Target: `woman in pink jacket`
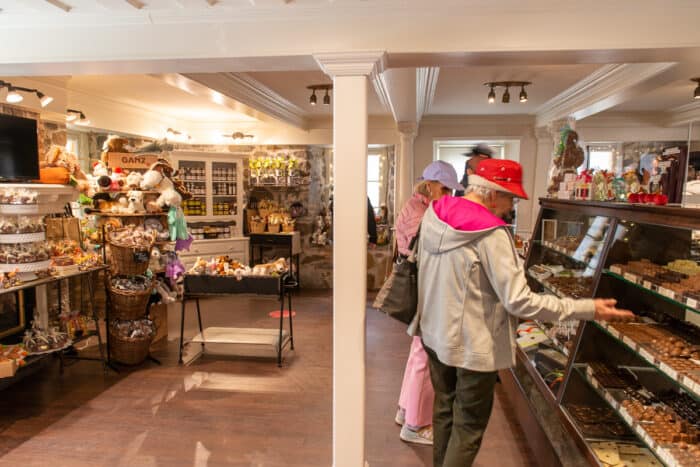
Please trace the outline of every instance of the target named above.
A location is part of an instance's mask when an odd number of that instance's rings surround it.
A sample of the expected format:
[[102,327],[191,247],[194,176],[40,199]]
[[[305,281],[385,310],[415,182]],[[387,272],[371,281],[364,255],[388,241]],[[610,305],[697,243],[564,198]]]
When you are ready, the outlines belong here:
[[[420,337],[413,337],[411,348],[405,370],[399,401],[399,407],[395,420],[397,424],[402,425],[400,437],[404,442],[432,445],[432,421],[434,393],[430,378],[427,355],[422,345]],[[442,161],[435,161],[426,167],[420,182],[415,188],[412,196],[404,205],[397,219],[395,228],[398,254],[406,256],[410,254],[410,243],[417,232],[424,214],[430,202],[439,199],[443,196],[451,194],[452,190],[463,190],[463,187],[459,184],[456,171],[450,164]]]

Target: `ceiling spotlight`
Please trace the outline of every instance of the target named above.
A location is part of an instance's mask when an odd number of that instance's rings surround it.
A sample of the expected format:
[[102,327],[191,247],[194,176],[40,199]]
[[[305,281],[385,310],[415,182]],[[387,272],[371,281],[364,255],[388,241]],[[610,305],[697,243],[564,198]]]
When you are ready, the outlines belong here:
[[333,86],[332,84],[320,84],[316,85],[310,85],[306,88],[312,90],[312,93],[309,99],[309,103],[312,105],[316,105],[318,101],[316,94],[316,90],[317,91],[325,90],[325,94],[323,98],[323,105],[330,105],[330,98],[329,91],[332,90]]
[[37,96],[39,99],[41,106],[41,107],[45,107],[50,104],[53,100],[54,99],[50,96],[45,95],[37,90]]
[[490,89],[488,96],[488,103],[494,103],[496,98],[495,90],[493,84],[492,86],[491,84]]
[[9,103],[18,103],[22,101],[23,100],[23,96],[16,91],[14,87],[9,87],[8,89],[8,93],[6,97],[6,101]]
[[245,134],[242,132],[234,132],[230,134],[225,134],[221,136],[225,137],[229,137],[233,139],[234,140],[253,139],[256,137],[255,136],[251,134]]
[[66,112],[67,113],[66,118],[66,122],[72,122],[76,125],[85,126],[90,125],[90,120],[86,118],[85,114],[82,111],[74,109],[67,109]]
[[700,77],[696,78],[691,79],[691,81],[698,83],[698,84],[694,91],[694,95],[693,96],[694,100],[700,100]]
[[506,89],[502,97],[502,103],[509,103],[510,99],[509,88],[510,87],[506,86]]
[[519,96],[519,101],[522,103],[527,102],[528,98],[528,97],[523,85],[521,88],[521,90]]

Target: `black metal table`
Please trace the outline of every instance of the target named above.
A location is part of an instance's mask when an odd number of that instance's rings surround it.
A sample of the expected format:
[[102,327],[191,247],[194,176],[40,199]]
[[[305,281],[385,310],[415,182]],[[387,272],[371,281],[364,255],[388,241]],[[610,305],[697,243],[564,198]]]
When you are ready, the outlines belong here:
[[[249,234],[249,264],[251,267],[263,261],[263,252],[265,248],[272,248],[279,247],[287,249],[290,261],[294,263],[295,269],[294,273],[297,279],[296,287],[300,287],[300,252],[294,250],[295,237],[299,236],[299,232],[289,232],[287,233],[253,233]],[[300,238],[297,245],[300,249]],[[256,248],[258,255],[256,255]]]
[[244,294],[275,296],[279,298],[280,310],[279,327],[277,345],[277,358],[278,366],[281,367],[282,361],[282,352],[287,343],[283,339],[285,297],[287,298],[289,315],[289,339],[290,349],[294,351],[293,320],[292,311],[291,290],[297,286],[297,282],[292,275],[286,274],[278,277],[258,276],[245,276],[239,280],[232,276],[186,275],[184,285],[185,290],[181,307],[181,318],[179,352],[179,363],[183,364],[184,330],[186,305],[188,300],[195,300],[198,323],[201,339],[196,341],[200,343],[204,351],[207,341],[202,323],[200,304],[200,299],[207,298]]

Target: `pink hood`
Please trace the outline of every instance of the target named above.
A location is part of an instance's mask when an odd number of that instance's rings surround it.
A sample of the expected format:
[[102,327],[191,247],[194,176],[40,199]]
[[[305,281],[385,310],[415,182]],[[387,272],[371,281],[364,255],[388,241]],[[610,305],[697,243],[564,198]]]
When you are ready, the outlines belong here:
[[488,209],[481,205],[461,197],[443,196],[442,198],[434,202],[432,206],[435,213],[438,218],[452,227],[457,230],[470,232],[490,229],[506,225],[504,221],[491,213]]

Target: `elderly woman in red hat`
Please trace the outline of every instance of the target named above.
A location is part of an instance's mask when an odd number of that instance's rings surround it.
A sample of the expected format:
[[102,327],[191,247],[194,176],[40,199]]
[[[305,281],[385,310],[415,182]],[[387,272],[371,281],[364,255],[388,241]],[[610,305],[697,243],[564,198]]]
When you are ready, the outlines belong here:
[[501,216],[511,211],[517,198],[528,199],[522,185],[522,168],[517,162],[498,159],[487,159],[480,162],[474,174],[469,176],[469,185],[463,198],[446,196],[430,204],[423,218],[418,250],[418,312],[409,330],[413,335],[420,333],[428,358],[435,399],[433,414],[433,453],[434,467],[462,467],[472,465],[478,451],[490,415],[498,370],[515,365],[515,329],[518,318],[550,320],[628,320],[633,318],[632,312],[615,309],[615,299],[591,299],[577,300],[533,293],[527,284],[522,263],[518,257],[510,234]]

